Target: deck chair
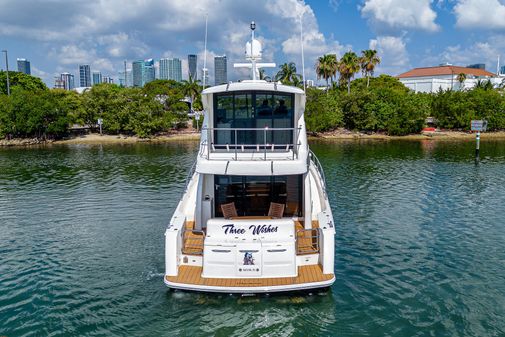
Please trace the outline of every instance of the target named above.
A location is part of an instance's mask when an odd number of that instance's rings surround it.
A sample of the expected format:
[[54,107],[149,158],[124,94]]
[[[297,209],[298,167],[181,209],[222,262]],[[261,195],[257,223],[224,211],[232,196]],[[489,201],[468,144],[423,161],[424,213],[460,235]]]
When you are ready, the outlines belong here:
[[274,218],[282,218],[283,216],[284,211],[285,207],[285,204],[283,204],[271,202],[270,205],[269,209],[268,216]]
[[238,217],[237,211],[235,206],[234,202],[230,202],[232,203],[222,204],[221,203],[221,208],[223,215],[224,218],[229,219],[236,217]]

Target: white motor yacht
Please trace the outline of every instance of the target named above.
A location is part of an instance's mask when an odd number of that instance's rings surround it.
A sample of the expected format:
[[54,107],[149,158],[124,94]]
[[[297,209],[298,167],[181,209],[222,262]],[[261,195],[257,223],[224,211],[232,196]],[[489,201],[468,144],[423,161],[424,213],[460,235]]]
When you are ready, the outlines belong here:
[[261,43],[254,38],[254,26],[252,25],[252,40],[246,44],[246,58],[250,62],[234,66],[251,68],[252,79],[207,88],[201,93],[205,112],[200,146],[196,161],[189,175],[184,193],[165,232],[165,256],[166,266],[164,282],[170,288],[196,291],[234,293],[271,293],[329,287],[335,281],[334,268],[334,243],[335,227],[326,191],[324,174],[316,157],[309,149],[304,119],[305,93],[299,88],[258,79],[260,67],[276,66],[269,63],[261,63]]

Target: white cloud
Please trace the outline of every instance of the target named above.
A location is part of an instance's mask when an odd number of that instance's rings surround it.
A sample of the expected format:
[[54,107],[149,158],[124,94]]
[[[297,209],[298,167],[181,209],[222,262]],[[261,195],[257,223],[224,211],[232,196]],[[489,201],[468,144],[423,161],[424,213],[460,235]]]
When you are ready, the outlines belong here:
[[[331,37],[324,36],[319,29],[316,17],[311,7],[302,1],[292,0],[199,0],[189,4],[187,0],[138,0],[134,1],[112,0],[105,1],[95,0],[45,0],[0,0],[0,38],[7,37],[26,42],[39,50],[45,50],[48,55],[45,61],[47,71],[52,73],[56,69],[76,70],[78,63],[87,63],[113,74],[123,69],[123,60],[153,58],[158,59],[165,54],[185,60],[188,53],[203,55],[205,14],[208,14],[209,39],[207,48],[217,55],[227,54],[229,62],[229,78],[236,79],[232,66],[233,62],[243,62],[244,46],[250,34],[248,23],[254,19],[257,23],[257,33],[264,45],[264,61],[273,62],[296,61],[299,67],[299,15],[304,12],[304,43],[307,69],[312,69],[317,57],[327,52],[341,53],[343,47]],[[204,62],[199,58],[199,72]],[[41,69],[43,60],[38,59],[38,65]],[[209,67],[213,63],[209,56]]]
[[456,25],[462,28],[476,28],[499,29],[505,29],[505,4],[503,1],[495,0],[459,0],[455,6],[454,11],[457,20]]
[[342,1],[343,0],[329,0],[329,6],[336,12],[337,12]]
[[366,0],[364,4],[361,8],[361,13],[363,17],[367,18],[376,31],[381,32],[408,29],[416,29],[434,32],[440,29],[439,25],[435,21],[438,14],[430,7],[434,0]]
[[282,0],[280,1],[269,1],[267,5],[267,10],[273,15],[280,15],[282,19],[288,21],[283,26],[284,31],[281,36],[285,36],[281,44],[283,53],[289,57],[289,61],[294,61],[297,65],[298,74],[302,72],[301,59],[300,18],[302,14],[303,32],[303,43],[305,58],[306,79],[315,79],[315,64],[318,57],[325,54],[330,53],[337,54],[338,57],[352,47],[341,45],[338,41],[326,37],[319,30],[317,19],[313,10],[309,5],[293,0]]
[[388,36],[379,36],[375,39],[370,40],[368,48],[377,50],[378,54],[381,59],[381,63],[377,68],[376,72],[394,75],[407,71],[410,66],[409,56],[406,47],[406,43],[402,37]]
[[477,63],[486,63],[486,69],[492,72],[496,72],[497,60],[500,55],[503,63],[505,60],[505,41],[501,35],[494,35],[483,41],[479,41],[467,46],[455,45],[446,47],[440,54],[427,58],[426,61],[431,63],[431,65],[448,62],[447,63],[464,66]]

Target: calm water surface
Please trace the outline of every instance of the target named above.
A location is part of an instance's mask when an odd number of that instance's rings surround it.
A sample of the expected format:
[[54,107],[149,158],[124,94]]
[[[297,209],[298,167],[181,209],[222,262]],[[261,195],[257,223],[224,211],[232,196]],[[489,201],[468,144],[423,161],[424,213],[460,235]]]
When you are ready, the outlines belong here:
[[505,336],[505,142],[482,142],[483,161],[477,166],[472,159],[474,142],[360,142],[314,143],[312,147],[325,167],[329,192],[337,226],[335,267],[337,280],[329,292],[302,296],[242,297],[167,291],[163,283],[164,230],[181,194],[187,170],[195,157],[197,142],[156,145],[101,146],[80,145],[17,149],[0,149],[0,336],[103,336],[120,335],[145,336]]

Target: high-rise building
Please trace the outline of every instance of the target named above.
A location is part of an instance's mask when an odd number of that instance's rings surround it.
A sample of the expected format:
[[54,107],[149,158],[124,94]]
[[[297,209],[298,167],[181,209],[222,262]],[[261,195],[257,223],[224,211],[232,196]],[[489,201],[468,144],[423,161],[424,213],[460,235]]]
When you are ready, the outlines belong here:
[[160,60],[159,65],[159,74],[160,74],[159,78],[161,79],[174,80],[179,82],[182,81],[182,69],[181,60],[177,58],[169,59],[165,58]]
[[167,58],[161,58],[159,62],[159,79],[166,80],[170,79],[169,74],[169,61],[171,61]]
[[66,90],[71,90],[75,88],[74,75],[66,72],[60,75],[61,79],[61,80],[63,83],[63,88]]
[[162,58],[164,59],[160,59],[159,66],[159,78],[166,80],[174,80],[179,82],[182,81],[182,70],[181,61],[177,58],[170,59],[166,58]]
[[215,86],[216,85],[224,84],[228,82],[227,77],[227,59],[226,55],[222,55],[224,56],[216,56],[214,59],[215,82]]
[[[132,85],[132,71],[131,69],[127,69],[126,72],[126,78],[124,71],[118,73],[118,81],[120,86],[127,87],[131,87]],[[126,83],[125,81],[126,79]]]
[[140,60],[138,61],[134,61],[132,64],[132,86],[135,87],[141,87],[143,86],[142,79],[142,66],[144,61]]
[[468,65],[467,68],[480,69],[485,70],[486,66],[485,64],[479,63],[477,64]]
[[133,87],[143,87],[147,83],[152,82],[155,78],[155,72],[154,63],[153,59],[149,59],[144,61],[140,60],[132,63],[133,81]]
[[79,65],[80,83],[80,87],[91,87],[91,76],[90,65]]
[[191,54],[189,54],[188,57],[188,76],[189,76],[194,80],[198,79],[197,78],[197,55]]
[[109,76],[103,76],[102,79],[102,83],[106,83],[113,84],[114,82],[113,78]]
[[505,66],[502,66],[500,69],[500,74],[505,74]]
[[182,67],[181,60],[177,58],[174,58],[169,61],[169,78],[178,82],[182,82]]
[[154,61],[153,59],[149,59],[144,61],[142,69],[142,86],[146,85],[145,84],[155,80],[155,70]]
[[61,75],[60,76],[56,76],[54,79],[55,83],[54,84],[54,88],[57,89],[65,89],[65,82],[62,80]]
[[133,73],[132,69],[129,69],[125,72],[127,73],[126,80],[126,86],[128,87],[132,87],[133,85]]
[[102,83],[102,76],[101,72],[97,71],[93,71],[92,76],[93,83],[91,84],[96,85]]
[[20,72],[26,74],[31,75],[31,72],[30,61],[27,60],[23,58],[18,58],[17,61],[18,72]]

